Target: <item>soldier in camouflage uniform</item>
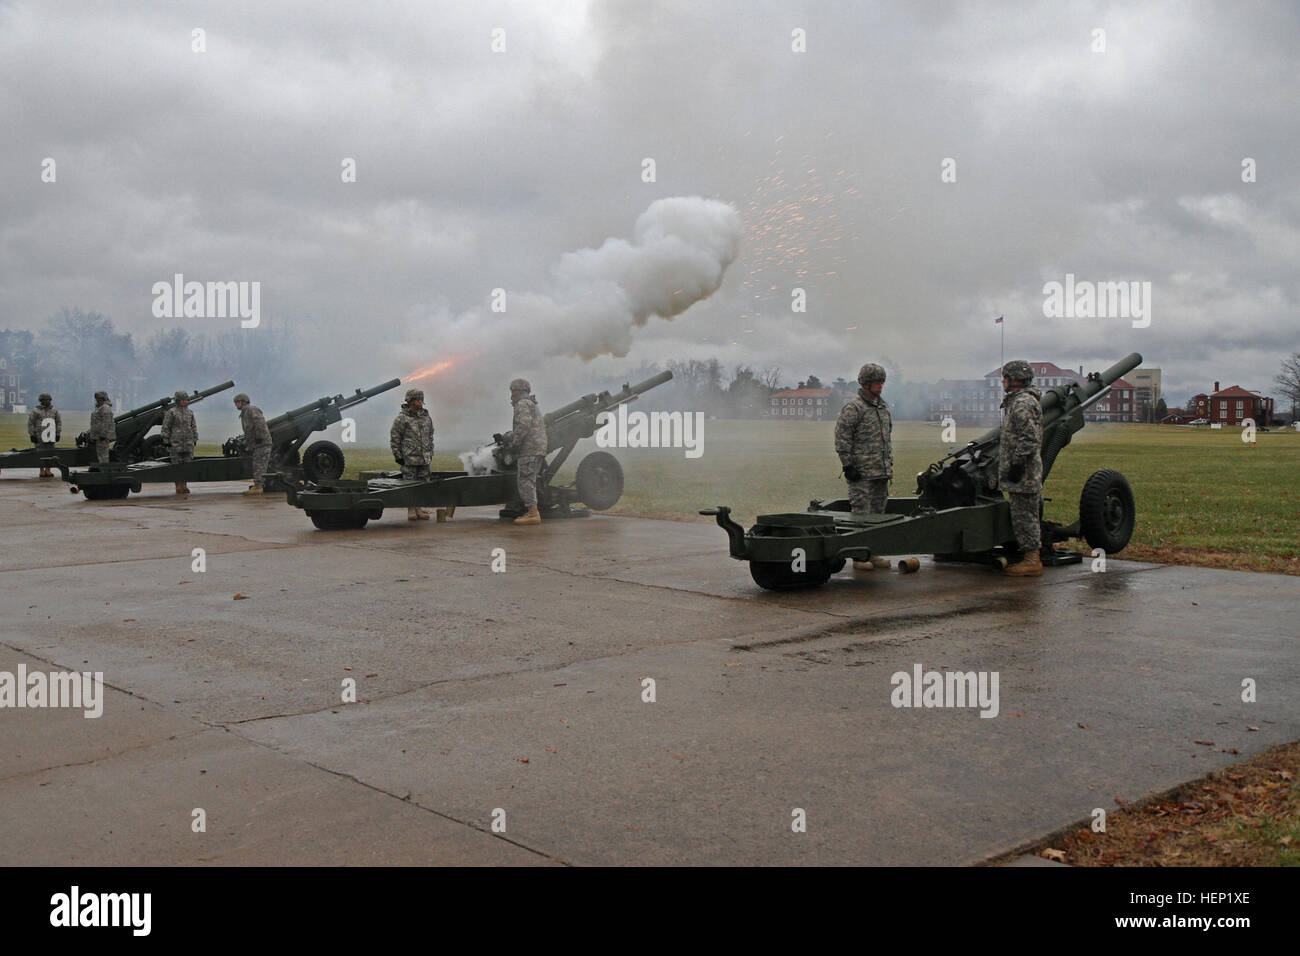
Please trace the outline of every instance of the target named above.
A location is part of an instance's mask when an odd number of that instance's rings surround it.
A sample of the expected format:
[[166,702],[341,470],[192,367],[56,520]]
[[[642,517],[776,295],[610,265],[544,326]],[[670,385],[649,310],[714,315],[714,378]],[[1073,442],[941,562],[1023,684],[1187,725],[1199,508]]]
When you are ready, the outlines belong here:
[[[888,404],[880,397],[886,377],[885,369],[870,362],[861,368],[858,378],[860,386],[859,393],[843,406],[835,427],[835,450],[840,459],[848,486],[848,497],[853,514],[883,513],[886,509],[889,484],[893,471],[892,446],[892,419]],[[884,557],[873,556],[870,561],[854,560],[854,567],[859,569],[888,568],[890,563]]]
[[98,390],[94,395],[96,406],[91,415],[88,437],[95,449],[98,463],[105,463],[109,461],[111,444],[117,439],[112,405],[107,392]]
[[[174,393],[174,403],[165,413],[161,426],[161,435],[169,445],[170,459],[173,464],[192,461],[197,443],[197,424],[193,413],[189,408],[189,397],[187,392],[179,390]],[[175,487],[176,494],[189,494],[187,482],[176,482]]]
[[998,486],[1009,495],[1012,526],[1018,545],[1025,555],[1022,561],[1007,568],[1004,573],[1015,576],[1041,576],[1043,568],[1041,558],[1040,498],[1042,483],[1042,462],[1041,458],[1042,424],[1041,393],[1030,385],[1034,371],[1026,360],[1013,360],[1003,365],[1003,383],[1006,394],[1002,403],[1003,418],[998,461]]
[[[39,395],[39,404],[29,412],[27,426],[30,439],[39,451],[52,451],[61,438],[62,430],[61,415],[52,405],[52,397],[48,392]],[[48,424],[51,420],[54,426],[53,441],[44,440]],[[52,469],[41,465],[39,473],[40,478],[53,477]]]
[[498,433],[493,436],[496,443],[515,456],[517,465],[517,491],[526,510],[524,514],[514,520],[514,524],[527,525],[540,524],[542,519],[538,510],[536,484],[549,447],[545,424],[528,381],[520,378],[510,382],[511,401],[513,408],[512,429],[503,435]]
[[[424,392],[413,388],[406,391],[406,400],[399,415],[395,418],[390,431],[390,447],[396,463],[400,466],[403,478],[413,479],[428,478],[434,449],[434,427],[428,411],[423,408]],[[408,520],[428,520],[430,516],[426,508],[408,508]]]
[[252,463],[252,485],[242,494],[247,495],[260,495],[264,493],[264,477],[269,461],[272,440],[268,425],[261,409],[252,405],[249,396],[245,393],[240,393],[235,396],[233,401],[240,413],[240,421],[243,431],[245,443],[245,450],[250,456]]

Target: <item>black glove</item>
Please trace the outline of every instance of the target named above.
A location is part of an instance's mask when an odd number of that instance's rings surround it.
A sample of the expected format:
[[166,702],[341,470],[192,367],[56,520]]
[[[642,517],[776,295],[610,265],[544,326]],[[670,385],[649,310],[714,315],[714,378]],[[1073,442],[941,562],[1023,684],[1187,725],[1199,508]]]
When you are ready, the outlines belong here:
[[404,466],[404,458],[399,457],[395,457],[396,463],[400,466]]
[[492,437],[494,443],[499,445],[504,443],[505,440],[503,435],[500,433],[494,433]]
[[1009,482],[1014,483],[1020,482],[1024,475],[1025,469],[1025,465],[1021,462],[1016,462],[1009,467],[1007,477]]
[[862,479],[862,475],[859,469],[852,465],[848,465],[844,467],[843,472],[844,476],[848,482],[856,482]]

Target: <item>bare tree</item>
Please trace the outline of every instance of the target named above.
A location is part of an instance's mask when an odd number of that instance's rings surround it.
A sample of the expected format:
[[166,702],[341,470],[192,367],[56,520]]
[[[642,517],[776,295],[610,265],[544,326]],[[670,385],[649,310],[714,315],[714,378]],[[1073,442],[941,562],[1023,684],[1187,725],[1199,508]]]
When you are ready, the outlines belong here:
[[1297,406],[1300,406],[1300,352],[1295,352],[1282,362],[1281,370],[1274,380],[1280,394],[1290,401],[1293,421],[1296,415]]
[[760,378],[760,380],[769,393],[781,388],[782,369],[778,366],[768,366],[763,369]]

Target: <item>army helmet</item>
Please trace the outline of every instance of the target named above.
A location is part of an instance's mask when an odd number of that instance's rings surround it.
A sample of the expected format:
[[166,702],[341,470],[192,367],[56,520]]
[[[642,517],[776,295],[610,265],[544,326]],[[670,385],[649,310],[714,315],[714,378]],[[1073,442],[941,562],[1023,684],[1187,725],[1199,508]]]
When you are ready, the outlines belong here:
[[531,388],[530,383],[526,380],[521,378],[517,378],[512,380],[509,387],[512,392],[518,390],[526,392],[531,392]]
[[242,402],[251,404],[251,398],[245,393],[242,392],[235,395],[233,399],[234,404],[238,404]]
[[1028,383],[1033,379],[1034,375],[1032,367],[1026,360],[1010,360],[1002,368],[1003,375],[1010,380]]
[[38,398],[39,404],[44,405],[48,405],[52,403],[52,396],[48,393],[41,393]]
[[94,393],[94,399],[97,401],[107,401],[109,397],[106,391],[101,390]]
[[183,390],[177,390],[174,394],[174,400],[178,402],[183,401],[189,401],[189,393]]
[[886,373],[883,367],[874,363],[869,363],[862,366],[858,376],[858,381],[860,385],[865,386],[875,382],[884,383],[886,380]]
[[424,400],[424,393],[421,389],[415,388],[409,388],[404,395],[407,402],[414,400]]

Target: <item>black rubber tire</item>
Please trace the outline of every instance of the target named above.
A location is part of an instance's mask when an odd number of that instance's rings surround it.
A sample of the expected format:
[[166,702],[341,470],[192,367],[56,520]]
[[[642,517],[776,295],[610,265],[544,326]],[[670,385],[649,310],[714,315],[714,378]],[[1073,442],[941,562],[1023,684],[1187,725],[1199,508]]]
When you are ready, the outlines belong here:
[[167,457],[168,442],[161,434],[155,434],[146,438],[141,445],[139,453],[141,461],[156,460]]
[[357,530],[364,529],[369,519],[368,515],[355,512],[339,510],[327,510],[323,511],[307,511],[308,516],[317,529],[325,531],[346,530]]
[[81,490],[86,500],[116,500],[126,498],[131,490],[130,485],[108,484],[101,485],[82,486]]
[[331,441],[321,440],[311,444],[303,451],[301,460],[304,476],[309,480],[314,482],[337,479],[342,476],[345,465],[344,455],[340,447]]
[[1090,548],[1101,548],[1107,555],[1120,553],[1128,544],[1135,526],[1136,516],[1134,498],[1131,488],[1125,477],[1118,471],[1107,469],[1094,472],[1085,484],[1081,494],[1079,508],[1080,528]]
[[621,496],[624,486],[624,475],[620,463],[612,454],[604,451],[596,451],[585,456],[579,464],[575,481],[578,500],[592,510],[603,511],[613,507]]
[[751,576],[756,584],[767,590],[788,590],[820,586],[826,584],[832,573],[843,568],[845,560],[839,559],[835,561],[816,561],[808,562],[805,572],[794,572],[786,562],[750,562]]

